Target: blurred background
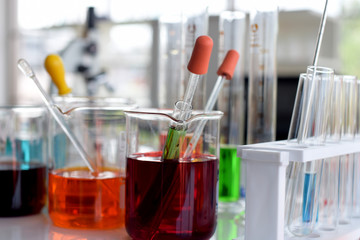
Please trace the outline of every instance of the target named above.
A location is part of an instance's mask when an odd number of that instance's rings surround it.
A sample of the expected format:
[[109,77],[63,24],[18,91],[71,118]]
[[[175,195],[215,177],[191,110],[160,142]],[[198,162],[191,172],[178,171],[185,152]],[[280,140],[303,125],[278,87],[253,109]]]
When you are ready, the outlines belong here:
[[[25,78],[17,68],[16,63],[19,58],[24,58],[32,65],[43,85],[51,94],[55,93],[48,75],[43,65],[45,57],[51,53],[61,54],[65,65],[67,82],[77,91],[78,95],[93,95],[131,98],[141,107],[168,107],[163,92],[164,82],[160,70],[162,59],[162,23],[171,21],[167,20],[181,15],[207,12],[207,32],[214,40],[213,54],[217,55],[219,40],[219,16],[226,10],[249,12],[254,5],[263,6],[267,1],[253,1],[251,6],[247,1],[183,0],[178,2],[162,0],[147,1],[143,0],[120,1],[114,0],[91,1],[87,0],[0,0],[0,104],[40,104],[41,100],[36,88],[30,80]],[[284,0],[276,3],[279,8],[279,29],[276,54],[278,86],[277,99],[277,140],[286,139],[299,75],[305,71],[307,66],[311,65],[322,11],[323,11],[324,1],[296,0]],[[359,60],[360,46],[360,0],[329,0],[329,13],[318,65],[334,68],[337,73],[350,74],[360,76]],[[206,80],[205,95],[209,94],[216,80],[217,57],[212,57]],[[244,63],[245,86],[247,78],[247,52],[241,57]]]

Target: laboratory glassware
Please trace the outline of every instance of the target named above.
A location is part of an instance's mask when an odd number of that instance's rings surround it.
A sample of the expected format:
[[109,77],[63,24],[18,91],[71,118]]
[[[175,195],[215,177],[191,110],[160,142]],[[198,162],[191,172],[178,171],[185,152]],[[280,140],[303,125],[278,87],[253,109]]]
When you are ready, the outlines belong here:
[[[327,133],[328,121],[332,97],[333,83],[334,73],[332,69],[320,67],[309,66],[306,74],[300,74],[299,82],[290,126],[288,143],[298,145],[300,137],[304,130],[307,130],[305,137],[301,142],[309,145],[316,144],[324,144]],[[303,163],[293,162],[289,164],[287,173],[285,211],[286,226],[290,233],[297,236],[306,236],[313,232],[318,214],[318,203],[321,178],[323,170],[324,160],[320,159],[316,161]],[[308,116],[310,120],[309,127],[311,129],[302,129],[301,122],[303,120],[306,108],[310,108]],[[311,98],[310,92],[313,82],[317,93],[316,97]]]
[[44,107],[26,106],[2,106],[0,109],[0,178],[2,182],[2,186],[0,202],[0,217],[21,216],[39,213],[45,205],[46,201],[46,178],[47,168],[46,164],[47,160],[47,143],[48,113]]
[[[205,113],[201,111],[192,111],[189,119],[182,121],[171,116],[172,111],[153,109],[140,109],[136,111],[126,111],[127,139],[126,200],[126,230],[132,238],[141,239],[209,239],[215,231],[216,226],[218,183],[219,129],[219,123],[222,113],[214,111]],[[180,155],[175,159],[162,159],[162,153],[170,124],[177,126],[186,124],[186,134],[182,135],[178,140]],[[195,147],[190,160],[182,157],[194,132],[202,121],[206,121],[203,134]]]
[[[173,116],[177,119],[182,121],[187,119],[190,115],[192,107],[192,102],[195,95],[194,94],[200,78],[202,74],[203,75],[207,73],[209,63],[212,49],[213,45],[213,40],[208,36],[204,35],[197,38],[193,50],[192,55],[190,59],[187,67],[190,73],[189,78],[188,84],[183,97],[183,100],[176,102],[175,109]],[[176,124],[169,127],[169,130],[164,148],[162,159],[173,159],[179,157],[179,147],[177,142],[179,137],[186,133],[186,126],[182,124]]]
[[[341,176],[339,172],[340,168],[340,156],[336,156],[330,158],[324,159],[323,172],[320,188],[319,205],[318,228],[323,231],[331,231],[337,228],[339,221],[339,176]],[[345,85],[343,79],[335,75],[334,80],[334,85],[332,95],[328,96],[333,100],[330,103],[329,117],[327,129],[326,143],[331,144],[339,144],[341,139],[341,132],[344,121],[345,102],[346,96]]]
[[337,155],[336,157],[328,158],[323,160],[323,172],[321,181],[320,185],[319,206],[318,216],[317,223],[319,230],[326,231],[332,231],[336,229],[338,225],[339,220],[338,216],[339,216],[339,172],[340,159]]
[[352,213],[352,217],[355,218],[360,218],[360,187],[358,183],[360,182],[360,152],[353,154],[353,171],[354,177],[353,175],[354,180],[353,185],[353,194]]
[[[349,224],[353,213],[354,195],[358,195],[354,191],[355,184],[358,185],[354,181],[354,177],[356,177],[355,168],[357,164],[354,158],[357,154],[348,154],[340,157],[340,171],[339,175],[340,179],[339,194],[339,224]],[[358,102],[357,93],[357,79],[355,76],[343,75],[337,75],[334,77],[342,79],[344,88],[344,102],[343,121],[341,135],[341,141],[355,141],[356,128],[357,100]]]
[[173,104],[182,97],[180,93],[181,89],[181,84],[185,74],[182,67],[184,64],[184,45],[185,41],[184,27],[185,17],[178,15],[174,15],[170,16],[166,15],[159,18],[159,69],[158,73],[159,77],[158,83],[159,93],[159,108],[173,108]]
[[288,143],[296,143],[296,140],[298,135],[300,120],[303,105],[304,93],[305,90],[304,85],[307,80],[307,76],[306,73],[301,73],[299,77],[299,78],[296,95],[295,94],[295,99],[293,109],[290,125],[288,135]]
[[[133,106],[117,104],[106,104],[106,99],[97,98],[82,102],[73,102],[79,98],[59,98],[75,106],[63,113],[67,124],[92,162],[95,172],[91,171],[80,157],[78,152],[55,121],[50,121],[49,140],[50,150],[49,173],[49,185],[48,189],[49,201],[48,211],[54,225],[67,228],[98,229],[107,229],[120,227],[124,225],[125,217],[125,156],[126,142],[125,119],[124,110],[132,110]],[[60,107],[62,105],[58,99]]]
[[220,141],[219,186],[219,202],[235,202],[239,200],[240,196],[241,159],[236,156],[236,146],[244,143],[244,126],[245,110],[244,87],[244,64],[245,56],[246,26],[247,21],[246,14],[240,11],[225,11],[220,14],[219,21],[220,36],[219,37],[219,60],[223,58],[225,53],[230,49],[234,49],[239,52],[240,58],[237,64],[231,81],[226,81],[219,95],[217,105],[217,109],[223,112],[224,115],[221,121]]
[[340,157],[339,178],[339,224],[350,224],[352,215],[353,193],[353,165],[354,163],[353,154],[348,154]]
[[298,134],[297,139],[298,144],[303,145],[315,145],[324,144],[326,138],[329,116],[329,111],[334,82],[334,70],[330,68],[310,66],[307,69],[307,76],[304,84],[304,88],[302,100],[302,106],[298,109],[301,109]]
[[63,116],[59,110],[55,105],[49,95],[45,91],[42,87],[33,70],[28,62],[24,59],[19,59],[17,63],[18,68],[20,69],[25,76],[33,80],[39,91],[42,99],[52,116],[58,123],[64,132],[69,138],[79,154],[81,158],[87,166],[91,172],[95,172],[95,170],[92,162],[87,155],[82,146],[74,135],[65,121]]
[[[356,218],[360,218],[360,185],[358,184],[353,184],[353,211],[352,217]],[[360,154],[359,152],[354,154],[354,183],[356,183],[360,182]],[[357,104],[356,116],[356,120],[355,141],[359,143],[360,137],[359,139],[360,133],[360,104]],[[359,94],[360,91],[360,81],[358,78],[356,82],[356,87]]]
[[[183,64],[189,61],[192,55],[193,50],[196,41],[199,36],[206,35],[208,32],[208,22],[209,16],[208,9],[203,7],[197,8],[189,8],[183,9],[183,15],[185,20],[184,25],[184,60]],[[202,76],[199,80],[197,89],[197,93],[194,97],[192,105],[192,109],[203,109],[205,105],[206,97],[206,85],[205,76]],[[182,68],[184,77],[180,86],[181,92],[185,92],[184,91],[186,85],[187,87],[189,79],[185,73],[186,69],[184,65],[180,68]]]
[[276,51],[276,46],[278,31],[278,8],[274,4],[273,8],[256,9],[250,12],[250,26],[249,33],[250,35],[249,42],[250,53],[248,95],[247,144],[272,141],[275,141],[276,125],[276,113],[277,91]]
[[342,132],[342,140],[348,140],[353,141],[355,137],[356,131],[356,124],[357,100],[357,78],[356,76],[346,75],[337,75],[334,77],[338,78],[342,78],[343,84],[344,85],[345,97],[344,123],[342,126],[343,127]]
[[[205,113],[212,110],[217,100],[220,91],[226,79],[227,80],[231,80],[239,57],[238,51],[234,50],[229,50],[226,55],[222,63],[218,69],[217,74],[218,74],[218,78],[212,91],[206,104],[204,111]],[[196,146],[204,127],[205,127],[206,121],[201,121],[194,133],[186,150],[184,154],[184,158],[190,157],[194,147]]]
[[292,178],[293,176],[293,184],[287,193],[291,197],[289,207],[287,210],[289,211],[286,215],[286,226],[288,231],[295,236],[305,236],[311,234],[315,227],[316,222],[318,218],[318,204],[320,184],[322,175],[323,165],[323,159],[298,164],[294,164]]

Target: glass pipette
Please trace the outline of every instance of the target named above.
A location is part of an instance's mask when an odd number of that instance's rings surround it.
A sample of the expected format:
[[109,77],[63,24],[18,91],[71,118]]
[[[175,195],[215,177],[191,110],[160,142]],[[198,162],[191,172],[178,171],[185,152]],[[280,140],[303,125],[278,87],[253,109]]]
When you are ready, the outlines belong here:
[[[189,80],[183,100],[176,103],[174,108],[173,117],[179,120],[185,120],[190,117],[192,108],[191,103],[200,75],[206,74],[207,72],[213,45],[213,40],[208,36],[203,35],[197,38],[194,47],[190,60],[187,67],[190,73]],[[148,197],[160,189],[162,192],[161,206],[163,209],[167,209],[174,198],[177,190],[178,189],[172,186],[176,186],[178,181],[180,181],[180,172],[177,165],[173,168],[165,167],[168,165],[164,165],[164,169],[167,173],[165,176],[161,175],[157,175],[157,177],[165,179],[160,180],[167,183],[160,187],[154,184],[150,184],[151,186],[146,195],[142,200],[143,203],[139,205],[139,209],[146,206]],[[175,123],[170,126],[167,135],[163,152],[162,159],[166,161],[173,160],[179,161],[180,144],[180,140],[185,138],[186,132],[186,124],[184,123]],[[158,209],[150,209],[154,217],[151,223],[150,229],[154,229],[152,233],[151,231],[146,239],[153,239],[156,234],[166,212],[166,210],[159,211]]]
[[74,145],[75,149],[77,150],[80,155],[80,156],[84,161],[86,165],[93,174],[95,171],[95,169],[85,151],[77,139],[68,126],[63,117],[56,106],[48,95],[44,90],[40,84],[33,70],[26,60],[22,59],[18,59],[18,68],[22,71],[25,76],[31,78],[34,82],[38,88],[41,94],[41,96],[46,106],[57,122],[61,127],[70,140]]
[[[173,115],[176,118],[183,121],[190,117],[191,111],[191,104],[196,88],[200,75],[206,74],[207,72],[213,45],[213,40],[208,36],[204,35],[199,37],[198,37],[195,43],[191,58],[187,66],[190,73],[189,80],[185,93],[183,100],[176,103]],[[186,135],[186,128],[184,124],[181,124],[176,126],[170,126],[164,148],[162,159],[179,159],[179,140]]]
[[[204,110],[205,113],[211,111],[215,104],[220,91],[224,83],[224,79],[231,80],[237,63],[239,58],[239,53],[235,50],[229,50],[226,55],[224,59],[217,72],[218,78],[208,100]],[[196,145],[205,126],[207,120],[201,120],[199,124],[195,130],[190,142],[184,154],[184,159],[188,159],[191,155],[193,150]]]
[[58,89],[58,94],[61,96],[67,96],[71,94],[72,90],[67,84],[65,80],[65,73],[64,66],[62,60],[60,56],[55,54],[51,54],[46,57],[44,64],[45,68],[51,77],[52,80]]

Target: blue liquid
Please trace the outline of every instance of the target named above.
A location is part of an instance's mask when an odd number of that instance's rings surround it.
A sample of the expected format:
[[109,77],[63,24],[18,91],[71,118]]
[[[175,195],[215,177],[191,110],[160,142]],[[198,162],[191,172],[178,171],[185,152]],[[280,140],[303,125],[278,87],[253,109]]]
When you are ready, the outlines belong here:
[[64,133],[60,133],[54,136],[54,146],[52,146],[53,148],[54,156],[53,156],[55,160],[56,168],[61,168],[65,167],[66,158],[67,148],[67,138],[65,134]]
[[303,222],[311,222],[313,215],[312,217],[314,207],[315,195],[316,175],[316,173],[305,173],[304,183],[303,198],[303,211],[302,218]]
[[5,156],[13,157],[13,148],[15,148],[15,153],[16,159],[18,162],[29,163],[33,160],[37,160],[39,162],[43,162],[43,140],[41,139],[24,140],[20,139],[15,139],[14,146],[13,145],[9,139],[7,139],[5,154]]

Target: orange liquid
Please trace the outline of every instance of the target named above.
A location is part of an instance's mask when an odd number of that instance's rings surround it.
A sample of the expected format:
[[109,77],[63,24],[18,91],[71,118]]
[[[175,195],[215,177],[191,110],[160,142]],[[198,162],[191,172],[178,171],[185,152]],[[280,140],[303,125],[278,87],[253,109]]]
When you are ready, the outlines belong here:
[[124,226],[125,216],[125,178],[120,176],[120,171],[115,169],[108,168],[102,169],[98,176],[94,177],[86,167],[75,167],[50,171],[49,176],[49,215],[55,225],[60,227],[69,228],[96,229],[109,229]]

